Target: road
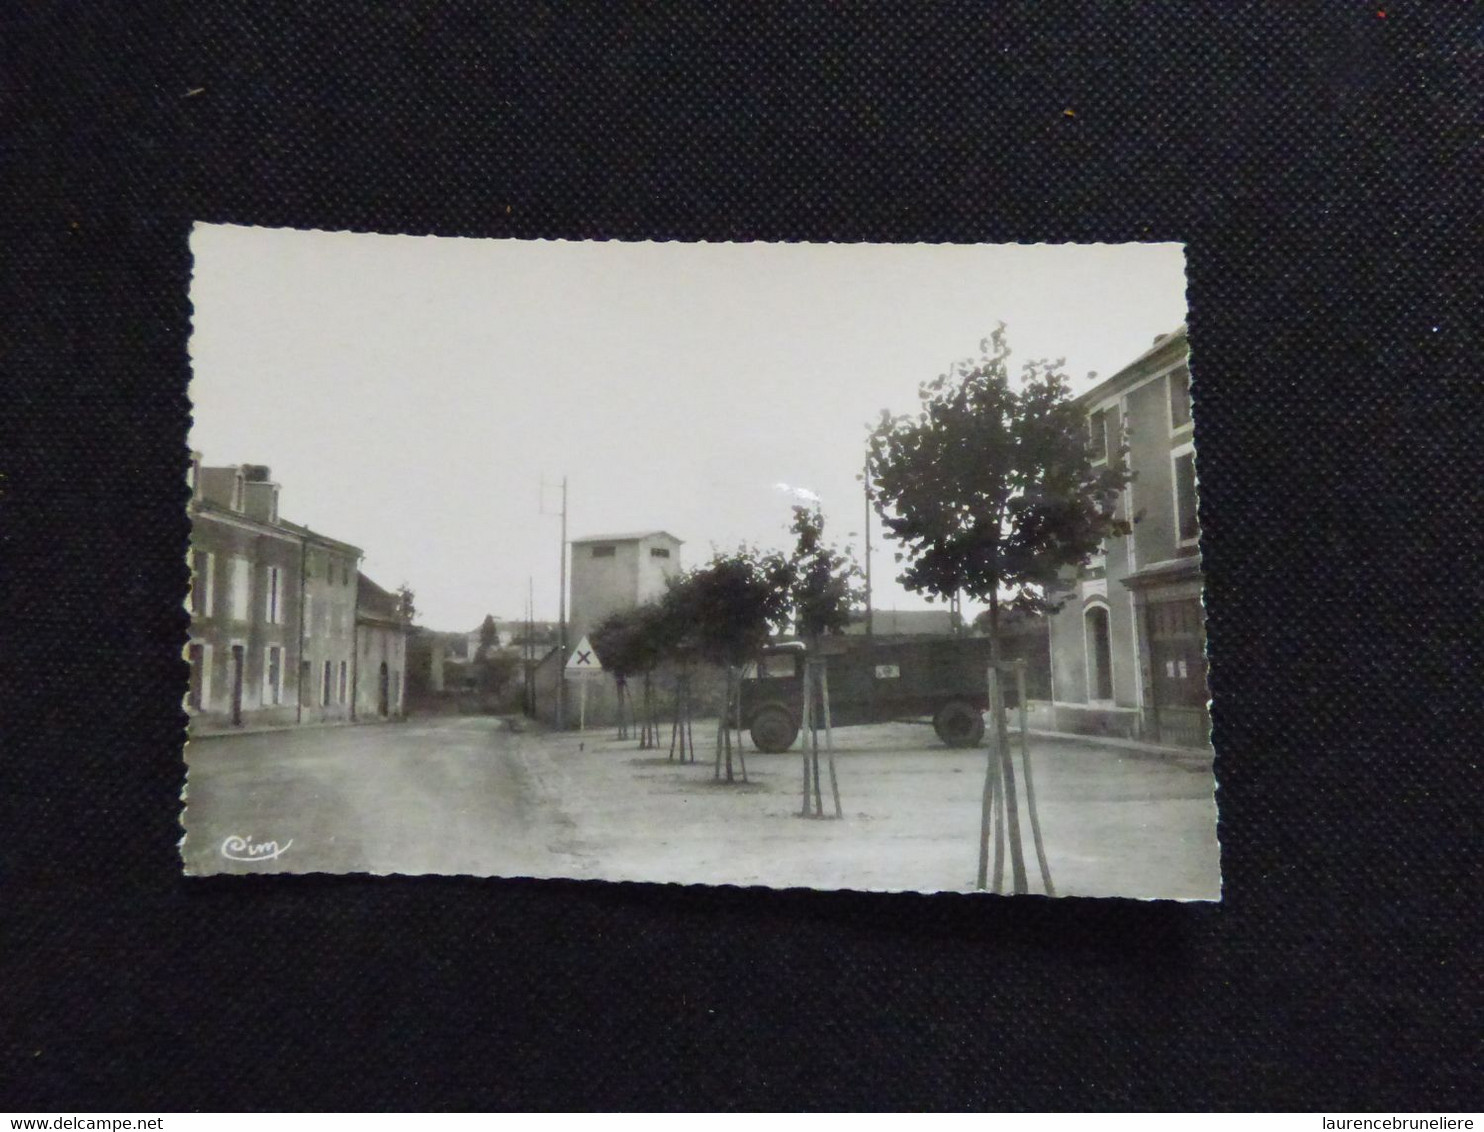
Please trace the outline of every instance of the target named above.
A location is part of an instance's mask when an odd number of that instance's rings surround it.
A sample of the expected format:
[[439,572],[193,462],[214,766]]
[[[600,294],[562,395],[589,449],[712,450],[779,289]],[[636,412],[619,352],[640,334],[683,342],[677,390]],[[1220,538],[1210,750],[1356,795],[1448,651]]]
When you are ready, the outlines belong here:
[[[521,741],[501,719],[486,717],[438,717],[396,725],[317,728],[202,739],[189,744],[184,856],[188,873],[280,871],[349,873],[540,874],[559,858],[573,825],[549,794],[550,759],[540,747]],[[222,848],[229,838],[241,838],[247,845]],[[277,857],[265,846],[290,844]]]
[[[696,724],[699,763],[681,763],[603,732],[515,733],[499,718],[433,717],[400,724],[312,729],[200,739],[190,745],[183,856],[189,873],[255,872],[430,873],[927,891],[973,889],[985,751],[944,749],[927,728],[895,723],[838,730],[835,738],[844,821],[799,819],[800,755],[747,752],[748,782],[717,782],[709,757],[710,726]],[[1221,890],[1210,755],[1161,753],[1041,736],[1031,743],[1046,848],[1058,894],[1214,900]],[[1033,891],[1040,890],[1027,834],[1027,856]]]

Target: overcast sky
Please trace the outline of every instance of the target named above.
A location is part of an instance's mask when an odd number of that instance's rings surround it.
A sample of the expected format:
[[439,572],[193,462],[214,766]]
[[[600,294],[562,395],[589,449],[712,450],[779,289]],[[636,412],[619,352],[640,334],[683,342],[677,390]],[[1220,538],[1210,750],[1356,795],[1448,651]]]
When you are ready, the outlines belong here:
[[[1014,362],[1063,357],[1077,392],[1131,361],[1185,318],[1183,253],[1180,245],[836,245],[588,243],[461,240],[200,225],[194,231],[193,446],[209,464],[267,463],[282,488],[282,515],[365,549],[364,571],[384,586],[412,585],[423,625],[470,630],[487,614],[519,620],[533,579],[537,619],[557,618],[560,491],[539,486],[569,480],[569,536],[664,528],[683,540],[682,564],[691,567],[744,541],[785,550],[791,500],[776,484],[806,488],[822,497],[828,535],[861,549],[865,507],[859,482],[868,428],[883,410],[915,412],[917,384],[976,351],[998,321],[1006,324]],[[892,552],[873,520],[873,579],[877,608],[928,608],[924,599],[895,585]]]

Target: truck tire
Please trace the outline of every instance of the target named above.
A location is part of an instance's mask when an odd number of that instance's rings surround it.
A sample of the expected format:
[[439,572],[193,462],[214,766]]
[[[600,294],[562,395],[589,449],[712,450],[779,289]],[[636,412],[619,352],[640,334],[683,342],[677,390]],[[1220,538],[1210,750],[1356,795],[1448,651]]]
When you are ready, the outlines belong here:
[[975,747],[981,742],[985,730],[983,716],[972,704],[964,700],[953,700],[943,705],[935,715],[933,725],[936,733],[941,741],[951,747],[962,748]]
[[778,704],[761,707],[752,717],[749,726],[750,735],[755,746],[761,751],[769,753],[780,753],[788,750],[797,738],[799,727],[788,710]]

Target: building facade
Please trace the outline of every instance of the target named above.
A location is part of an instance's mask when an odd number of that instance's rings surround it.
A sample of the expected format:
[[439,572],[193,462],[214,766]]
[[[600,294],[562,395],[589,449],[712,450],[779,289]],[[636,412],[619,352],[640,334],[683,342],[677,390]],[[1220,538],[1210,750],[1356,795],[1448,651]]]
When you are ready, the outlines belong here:
[[1187,335],[1184,326],[1160,338],[1140,357],[1078,399],[1086,413],[1095,462],[1125,459],[1133,476],[1120,503],[1120,517],[1132,519],[1132,534],[1109,540],[1099,556],[1070,583],[1064,606],[1049,619],[1052,697],[1046,722],[1058,729],[1114,735],[1173,745],[1202,747],[1209,742],[1204,627]]
[[355,714],[358,719],[401,717],[405,712],[406,679],[408,656],[408,631],[398,595],[385,590],[363,574],[358,574],[355,613]]
[[[278,511],[280,489],[265,466],[207,467],[193,452],[190,479],[190,589],[186,600],[192,623],[186,651],[190,674],[185,704],[193,733],[317,722],[348,722],[356,718],[362,675],[358,668],[359,548],[282,519]],[[405,627],[400,627],[401,645],[387,637],[381,652],[399,675],[405,672]],[[377,631],[385,637],[391,627],[376,622]]]
[[303,541],[280,525],[277,511],[279,490],[265,467],[248,465],[230,468],[202,468],[197,457],[192,466],[190,593],[191,631],[187,651],[190,672],[186,705],[192,719],[206,725],[239,726],[248,721],[276,725],[296,722],[299,681],[297,666],[302,625],[298,592]]
[[616,612],[631,609],[664,594],[668,580],[681,572],[680,549],[683,542],[663,530],[587,537],[571,541],[569,624],[566,643],[569,650],[608,616]]
[[284,523],[284,527],[300,537],[302,546],[300,580],[301,616],[303,631],[298,652],[300,707],[300,722],[347,722],[354,718],[354,676],[358,566],[363,553],[359,549],[296,524]]
[[[680,549],[683,541],[663,530],[589,536],[571,541],[566,653],[547,654],[533,669],[531,680],[537,718],[554,723],[559,714],[567,726],[577,726],[584,720],[588,726],[608,725],[618,718],[617,688],[612,676],[589,677],[585,686],[563,675],[563,667],[573,648],[609,615],[636,607],[664,595],[669,580],[681,573]],[[564,709],[557,713],[558,696],[563,697]]]

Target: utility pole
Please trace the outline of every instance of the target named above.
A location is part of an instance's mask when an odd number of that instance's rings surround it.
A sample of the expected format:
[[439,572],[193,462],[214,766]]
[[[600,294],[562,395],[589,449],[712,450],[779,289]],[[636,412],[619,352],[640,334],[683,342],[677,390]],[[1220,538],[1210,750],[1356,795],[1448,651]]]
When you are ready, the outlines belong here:
[[[556,725],[558,730],[565,729],[565,680],[566,642],[567,538],[567,514],[568,482],[565,474],[560,484],[561,494],[561,554],[559,576],[559,628],[558,639],[559,655],[556,700]],[[542,479],[542,514],[550,514],[544,511],[545,490],[549,485]]]
[[864,572],[865,594],[865,634],[869,642],[873,635],[873,620],[871,578],[871,530],[872,502],[869,453],[865,463],[863,476],[865,507],[865,546],[864,550],[865,566]]
[[521,643],[521,670],[525,675],[525,715],[533,721],[536,716],[536,642],[531,639],[536,629],[536,581],[529,576],[525,580],[525,639]]

